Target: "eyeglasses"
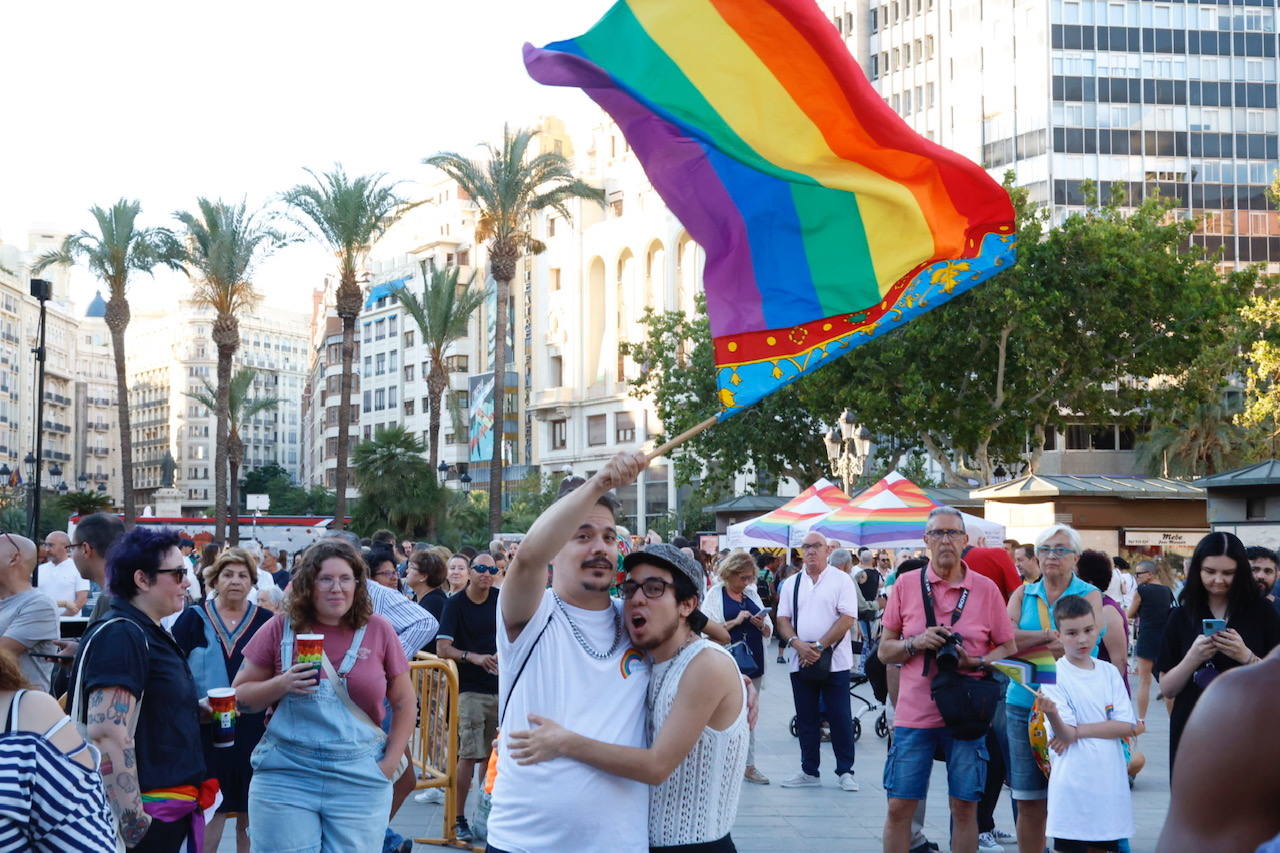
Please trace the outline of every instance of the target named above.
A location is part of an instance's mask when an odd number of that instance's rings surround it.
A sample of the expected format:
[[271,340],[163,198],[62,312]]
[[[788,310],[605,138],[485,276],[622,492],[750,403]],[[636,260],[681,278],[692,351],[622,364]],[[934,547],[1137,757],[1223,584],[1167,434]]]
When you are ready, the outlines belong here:
[[186,576],[186,568],[173,568],[171,569],[156,569],[156,575],[165,574],[170,574],[175,582],[180,583]]
[[801,548],[806,551],[812,550],[816,550],[825,546],[821,543],[804,543]]
[[951,529],[936,529],[934,530],[929,530],[924,533],[924,538],[931,540],[938,541],[945,539],[957,539],[966,536],[965,530]]
[[68,545],[68,551],[73,552],[82,547],[86,543],[82,542],[73,542]]
[[630,599],[638,589],[643,591],[644,596],[649,599],[657,599],[662,597],[668,587],[674,587],[674,583],[657,578],[649,578],[642,582],[637,582],[629,580],[623,582],[619,587],[624,601]]
[[316,578],[315,583],[315,587],[323,589],[332,589],[339,587],[346,589],[355,588],[356,582],[354,577],[344,577],[338,578],[325,576]]
[[6,532],[0,531],[0,535],[3,535],[4,537],[14,549],[17,554],[21,554],[21,550],[18,545],[13,539],[10,534]]
[[1038,556],[1051,556],[1059,558],[1078,553],[1075,549],[1063,546],[1040,546],[1035,549]]
[[499,568],[495,565],[492,566],[481,564],[470,566],[471,570],[480,573],[488,573],[494,575],[499,574]]
[[386,577],[395,577],[398,573],[393,569],[376,572],[374,576],[379,578]]

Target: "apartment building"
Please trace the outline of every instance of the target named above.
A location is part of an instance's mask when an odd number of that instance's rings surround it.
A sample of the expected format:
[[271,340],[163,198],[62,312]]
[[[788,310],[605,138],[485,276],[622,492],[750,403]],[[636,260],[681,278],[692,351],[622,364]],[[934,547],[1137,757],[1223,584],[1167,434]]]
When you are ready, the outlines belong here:
[[[211,337],[214,311],[187,298],[179,298],[176,303],[134,318],[129,331],[129,401],[134,447],[134,485],[140,506],[147,504],[162,483],[166,454],[175,462],[174,486],[184,493],[183,511],[194,513],[209,509],[214,498],[215,418],[212,410],[188,396],[216,385],[216,350]],[[301,410],[309,348],[307,315],[271,308],[240,318],[240,347],[233,362],[233,373],[245,366],[256,371],[250,399],[278,398],[277,406],[238,425],[245,452],[241,473],[274,462],[296,479],[301,476],[303,451]]]

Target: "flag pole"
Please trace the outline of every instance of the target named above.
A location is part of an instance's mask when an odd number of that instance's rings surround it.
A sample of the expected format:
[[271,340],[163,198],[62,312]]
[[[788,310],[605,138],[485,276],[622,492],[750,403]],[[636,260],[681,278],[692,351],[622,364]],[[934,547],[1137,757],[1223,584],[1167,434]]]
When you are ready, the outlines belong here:
[[671,450],[698,435],[717,423],[719,417],[714,415],[709,418],[669,440],[647,454],[647,460],[651,462],[658,457],[666,455]]

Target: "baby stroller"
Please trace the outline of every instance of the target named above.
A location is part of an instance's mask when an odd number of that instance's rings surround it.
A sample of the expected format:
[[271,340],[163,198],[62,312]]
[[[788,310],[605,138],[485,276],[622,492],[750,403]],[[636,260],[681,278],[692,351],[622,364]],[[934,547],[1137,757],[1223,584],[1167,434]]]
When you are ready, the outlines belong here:
[[[862,732],[861,717],[879,710],[874,723],[874,730],[877,737],[884,738],[890,735],[884,703],[887,701],[887,678],[884,664],[880,662],[876,653],[879,640],[875,638],[867,642],[871,644],[868,654],[865,673],[855,673],[851,676],[849,693],[851,702],[855,702],[862,707],[852,713],[853,733],[855,743],[860,739]],[[855,690],[865,684],[870,684],[874,701],[868,699]],[[788,729],[793,737],[798,737],[797,717],[793,715]],[[819,708],[821,724],[826,727],[825,711],[820,700]],[[854,643],[855,657],[861,653],[860,644]]]

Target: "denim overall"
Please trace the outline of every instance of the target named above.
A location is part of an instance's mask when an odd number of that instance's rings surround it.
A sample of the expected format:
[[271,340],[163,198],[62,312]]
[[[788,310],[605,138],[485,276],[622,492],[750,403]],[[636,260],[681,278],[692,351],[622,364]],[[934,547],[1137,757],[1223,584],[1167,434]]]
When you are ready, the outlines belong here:
[[[249,789],[251,849],[273,853],[381,853],[393,786],[377,765],[385,752],[385,734],[351,714],[328,679],[322,677],[312,694],[289,693],[280,699],[263,738],[250,757],[254,773]],[[337,671],[343,679],[354,668],[365,629],[360,628]],[[288,667],[293,658],[294,633],[286,619],[281,644],[281,666]]]

